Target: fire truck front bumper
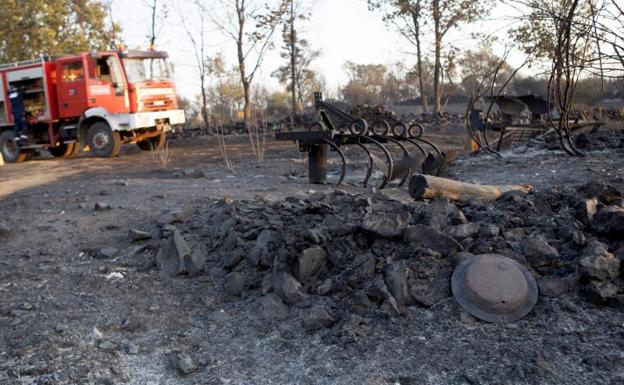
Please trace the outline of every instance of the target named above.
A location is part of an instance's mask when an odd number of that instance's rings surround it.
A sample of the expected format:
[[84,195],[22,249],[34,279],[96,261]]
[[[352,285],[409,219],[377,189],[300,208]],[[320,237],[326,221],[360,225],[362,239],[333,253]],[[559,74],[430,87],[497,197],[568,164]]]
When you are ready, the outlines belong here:
[[153,127],[160,123],[167,122],[172,126],[182,124],[185,122],[185,115],[183,110],[167,110],[169,111],[146,112],[128,114],[128,124],[127,128],[130,129],[144,128]]

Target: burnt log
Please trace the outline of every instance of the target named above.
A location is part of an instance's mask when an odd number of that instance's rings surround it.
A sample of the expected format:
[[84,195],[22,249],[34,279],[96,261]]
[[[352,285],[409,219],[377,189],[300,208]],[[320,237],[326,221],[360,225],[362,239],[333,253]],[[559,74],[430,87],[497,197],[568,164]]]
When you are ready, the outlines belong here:
[[490,201],[496,199],[506,192],[517,191],[528,193],[534,189],[529,185],[505,185],[501,186],[483,185],[474,184],[428,175],[416,174],[410,179],[409,188],[409,195],[416,200],[429,199],[433,199],[441,197],[445,197],[453,201],[457,201],[466,202],[473,198],[482,201]]

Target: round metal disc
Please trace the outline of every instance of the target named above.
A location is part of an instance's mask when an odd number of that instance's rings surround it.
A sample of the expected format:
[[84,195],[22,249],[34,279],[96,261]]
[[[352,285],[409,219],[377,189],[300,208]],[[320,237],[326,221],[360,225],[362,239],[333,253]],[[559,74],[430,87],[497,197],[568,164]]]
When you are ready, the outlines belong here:
[[462,262],[455,270],[452,276],[452,292],[458,303],[468,312],[478,318],[489,322],[500,323],[517,321],[527,315],[536,304],[538,295],[536,280],[524,266],[511,259],[501,255],[491,254],[484,254],[471,257]]

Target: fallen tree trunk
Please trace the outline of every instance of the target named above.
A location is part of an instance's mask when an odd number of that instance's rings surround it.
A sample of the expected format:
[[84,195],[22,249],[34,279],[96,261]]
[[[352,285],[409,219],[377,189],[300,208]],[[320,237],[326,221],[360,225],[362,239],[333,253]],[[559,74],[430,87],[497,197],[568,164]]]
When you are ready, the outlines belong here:
[[534,189],[529,185],[510,185],[498,186],[471,184],[449,179],[427,175],[417,174],[410,179],[409,188],[409,192],[411,197],[417,200],[424,199],[432,199],[440,197],[445,197],[453,201],[458,201],[465,202],[472,198],[482,201],[488,201],[493,200],[510,191],[520,191],[526,193],[530,192]]

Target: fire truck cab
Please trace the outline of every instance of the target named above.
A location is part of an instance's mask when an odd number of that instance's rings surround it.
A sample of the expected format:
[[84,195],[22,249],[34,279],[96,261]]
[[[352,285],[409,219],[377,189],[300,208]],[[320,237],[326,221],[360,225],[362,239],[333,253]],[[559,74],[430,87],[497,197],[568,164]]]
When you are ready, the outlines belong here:
[[[142,149],[147,151],[161,148],[165,144],[167,132],[185,121],[184,111],[178,109],[175,85],[171,79],[171,72],[166,53],[157,51],[111,51],[106,52],[82,53],[74,56],[44,57],[37,60],[0,65],[0,150],[5,161],[18,162],[30,159],[38,149],[47,149],[54,157],[71,157],[88,148],[95,156],[112,157],[119,155],[122,143],[135,143]],[[26,114],[28,141],[24,144],[17,143],[13,135],[13,118],[9,98],[9,90],[20,90],[23,97]]]

